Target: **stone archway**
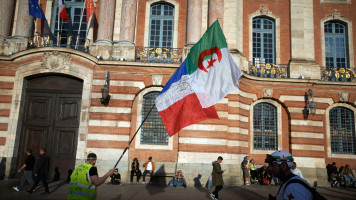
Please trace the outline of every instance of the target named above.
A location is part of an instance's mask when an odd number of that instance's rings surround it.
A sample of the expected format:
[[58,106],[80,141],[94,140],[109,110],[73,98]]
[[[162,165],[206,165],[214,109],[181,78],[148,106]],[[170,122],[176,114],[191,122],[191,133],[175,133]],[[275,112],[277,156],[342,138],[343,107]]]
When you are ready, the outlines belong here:
[[[32,57],[40,57],[40,59],[26,59],[27,55],[27,51],[19,55],[15,59],[23,60],[20,65],[17,66],[14,84],[8,130],[7,137],[12,139],[7,141],[4,152],[11,162],[7,163],[6,174],[13,175],[16,171],[10,171],[11,169],[15,169],[17,157],[19,152],[20,138],[22,123],[21,117],[24,110],[23,104],[25,99],[25,93],[26,77],[36,76],[40,76],[44,74],[54,73],[81,79],[83,82],[82,89],[81,104],[79,109],[80,117],[77,139],[77,145],[75,155],[76,159],[75,163],[82,162],[86,154],[87,132],[88,128],[90,100],[93,75],[92,67],[96,64],[94,59],[87,55],[82,55],[75,52],[57,51],[59,50],[47,48],[46,51],[42,51],[34,53],[30,52]],[[77,62],[71,62],[74,57]]]

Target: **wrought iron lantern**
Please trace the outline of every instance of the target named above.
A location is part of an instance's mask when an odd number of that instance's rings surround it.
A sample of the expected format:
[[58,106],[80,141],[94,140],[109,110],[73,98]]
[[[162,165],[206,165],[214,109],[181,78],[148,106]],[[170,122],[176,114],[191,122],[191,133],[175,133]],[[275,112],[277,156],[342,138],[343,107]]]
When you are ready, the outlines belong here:
[[107,106],[111,97],[109,94],[110,78],[109,72],[106,72],[106,78],[104,88],[101,89],[102,97],[101,99],[100,97],[100,101],[103,105]]
[[306,108],[303,110],[304,118],[307,118],[309,114],[314,115],[316,114],[316,111],[317,107],[313,100],[313,90],[311,89],[309,89],[306,94],[305,96]]

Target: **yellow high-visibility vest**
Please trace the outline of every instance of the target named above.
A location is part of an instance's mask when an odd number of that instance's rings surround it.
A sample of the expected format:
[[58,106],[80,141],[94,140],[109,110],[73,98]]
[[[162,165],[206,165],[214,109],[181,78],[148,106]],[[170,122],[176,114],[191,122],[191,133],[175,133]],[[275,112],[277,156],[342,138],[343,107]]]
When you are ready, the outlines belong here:
[[255,164],[251,163],[250,164],[250,170],[256,170],[256,168]]
[[87,177],[87,175],[91,167],[95,167],[94,165],[88,164],[83,164],[74,169],[74,170],[70,178],[72,178],[71,179],[70,183],[68,187],[67,199],[84,200],[96,200],[96,195],[97,191],[96,186],[92,183],[88,182]]

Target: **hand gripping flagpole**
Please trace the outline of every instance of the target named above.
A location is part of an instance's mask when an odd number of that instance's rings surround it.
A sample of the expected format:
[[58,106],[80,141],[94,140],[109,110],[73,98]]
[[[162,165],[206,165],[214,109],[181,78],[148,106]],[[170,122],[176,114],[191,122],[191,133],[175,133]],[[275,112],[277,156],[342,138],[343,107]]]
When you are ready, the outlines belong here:
[[135,137],[142,126],[149,115],[155,106],[154,104],[148,113],[145,117],[141,124],[131,139],[121,155],[119,159],[115,165],[114,168],[116,168],[116,167],[122,158],[132,142]]

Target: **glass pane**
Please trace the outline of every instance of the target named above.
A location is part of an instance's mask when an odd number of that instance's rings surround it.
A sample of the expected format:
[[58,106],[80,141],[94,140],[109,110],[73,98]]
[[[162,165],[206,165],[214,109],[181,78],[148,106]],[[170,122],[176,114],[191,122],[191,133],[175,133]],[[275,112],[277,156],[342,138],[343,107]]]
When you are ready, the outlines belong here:
[[337,68],[344,67],[349,68],[348,63],[346,44],[347,38],[346,31],[346,26],[340,23],[331,21],[324,24],[325,38],[325,55],[326,67],[339,67]]

